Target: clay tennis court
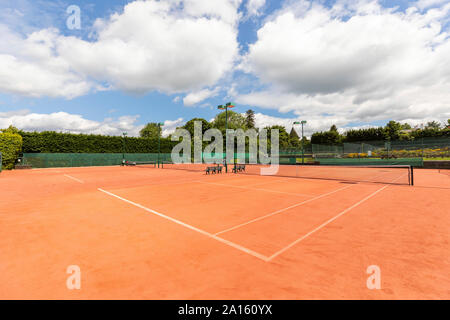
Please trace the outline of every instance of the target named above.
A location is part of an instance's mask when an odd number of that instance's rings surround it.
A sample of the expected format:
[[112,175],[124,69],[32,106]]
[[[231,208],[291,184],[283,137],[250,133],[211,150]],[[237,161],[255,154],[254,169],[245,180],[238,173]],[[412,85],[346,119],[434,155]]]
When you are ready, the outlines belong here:
[[[63,168],[5,171],[0,174],[0,299],[343,299],[450,299],[449,227],[450,223],[450,170],[414,170],[414,185],[373,182],[352,182],[343,180],[233,174],[206,175],[200,172],[140,167],[91,167],[87,168]],[[66,285],[69,265],[78,265],[81,271],[81,290],[69,290]],[[381,289],[369,290],[365,284],[369,275],[366,271],[370,265],[379,266],[381,271]],[[389,179],[405,178],[385,172]]]

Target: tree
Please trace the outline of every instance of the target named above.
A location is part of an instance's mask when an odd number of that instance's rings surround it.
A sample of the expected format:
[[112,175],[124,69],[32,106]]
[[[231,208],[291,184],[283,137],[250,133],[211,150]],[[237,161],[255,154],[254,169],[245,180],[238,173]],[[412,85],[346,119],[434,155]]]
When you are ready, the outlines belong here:
[[297,133],[294,128],[293,126],[292,128],[289,135],[289,146],[293,148],[297,148],[301,146],[300,138],[299,137]]
[[311,137],[311,144],[315,144],[336,145],[341,143],[343,138],[337,131],[327,131],[323,132],[318,132],[314,133]]
[[270,126],[263,128],[267,130],[267,137],[270,142],[271,140],[271,129],[278,130],[279,134],[279,145],[280,149],[286,149],[289,147],[289,143],[290,139],[285,127],[280,125],[273,125],[275,126]]
[[390,121],[385,125],[386,138],[390,140],[398,140],[400,135],[400,132],[402,128],[402,125],[398,122],[394,121]]
[[245,118],[245,124],[247,129],[254,128],[255,128],[255,114],[253,110],[249,109],[250,110],[247,110]]
[[23,139],[18,133],[13,131],[19,131],[15,128],[11,126],[7,129],[5,129],[0,132],[0,152],[2,155],[2,163],[0,163],[5,169],[14,169],[14,164],[18,156],[22,149],[22,145]]
[[0,129],[0,131],[4,133],[19,134],[19,129],[18,129],[15,127],[11,125],[6,129]]
[[308,140],[308,138],[304,136],[303,139],[303,148],[307,150],[310,149],[311,149],[311,142],[312,141]]
[[[228,110],[228,129],[245,129],[246,127],[246,120],[244,116],[240,114],[230,110]],[[226,130],[225,129],[226,123],[226,111],[219,113],[215,118],[212,123],[212,127],[216,128],[222,131]]]
[[140,137],[147,138],[156,138],[161,134],[160,129],[158,125],[158,123],[152,123],[154,122],[150,123],[147,123],[140,131]]
[[429,121],[425,127],[425,129],[434,129],[439,130],[441,126],[441,124],[439,122],[435,121],[431,121],[430,123]]
[[345,142],[355,142],[366,141],[385,140],[386,136],[386,130],[382,127],[378,127],[376,128],[358,129],[354,130],[356,129],[349,130],[345,132]]
[[343,136],[339,134],[337,127],[333,124],[330,128],[330,130],[328,131],[322,132],[318,132],[314,133],[311,137],[311,143],[315,144],[319,144],[334,145],[342,143],[342,142],[344,138]]
[[412,129],[411,125],[407,123],[405,123],[401,125],[401,129],[404,130],[408,130]]
[[292,128],[289,135],[291,139],[292,138],[299,140],[299,137],[295,129],[294,128],[293,126]]
[[200,121],[202,124],[202,134],[206,133],[204,132],[211,128],[211,124],[206,120],[202,118],[194,118],[190,120],[183,126],[181,128],[188,130],[192,138],[194,137],[194,124],[196,121]]

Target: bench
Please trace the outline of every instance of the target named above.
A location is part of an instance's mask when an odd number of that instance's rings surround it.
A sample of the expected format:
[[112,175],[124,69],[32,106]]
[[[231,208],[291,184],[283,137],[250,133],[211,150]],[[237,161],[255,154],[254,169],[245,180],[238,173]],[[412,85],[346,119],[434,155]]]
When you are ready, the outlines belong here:
[[206,174],[211,174],[222,173],[222,166],[218,165],[214,166],[208,166],[206,169]]
[[235,173],[240,172],[245,172],[245,164],[236,164],[233,169],[234,174]]

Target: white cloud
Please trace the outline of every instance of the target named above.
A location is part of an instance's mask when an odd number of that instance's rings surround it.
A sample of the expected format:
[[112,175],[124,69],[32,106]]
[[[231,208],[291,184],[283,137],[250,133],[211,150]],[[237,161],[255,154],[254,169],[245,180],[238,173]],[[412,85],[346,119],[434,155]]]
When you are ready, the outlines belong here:
[[447,20],[450,10],[450,3],[446,2],[442,6],[420,13],[414,8],[402,12],[383,8],[375,1],[338,1],[330,10],[314,2],[310,3],[305,1],[292,2],[267,20],[258,32],[258,40],[250,46],[243,64],[244,70],[256,74],[266,85],[266,89],[245,94],[233,92],[238,103],[274,109],[282,112],[292,112],[300,117],[308,119],[320,119],[327,123],[332,119],[342,126],[353,122],[370,122],[389,119],[398,120],[414,119],[419,122],[429,118],[443,120],[450,117],[450,37],[442,28]]
[[217,87],[213,90],[205,89],[199,91],[193,92],[190,93],[183,98],[183,104],[187,106],[191,106],[211,97],[217,96],[218,93],[221,87]]
[[[366,124],[358,125],[348,125],[349,121],[344,117],[337,116],[327,117],[315,116],[308,119],[306,124],[304,124],[304,136],[310,138],[311,135],[316,132],[329,130],[332,125],[337,125],[339,133],[343,133],[348,130],[353,129],[364,129],[379,126]],[[292,130],[293,122],[306,119],[301,117],[285,118],[271,116],[261,113],[255,113],[255,126],[258,128],[264,128],[268,126],[280,125],[285,127],[288,133]],[[413,126],[419,126],[428,122],[437,120],[436,118],[430,117],[420,119],[415,119],[409,118],[402,119],[402,123],[406,122]],[[301,125],[295,125],[294,127],[299,136],[301,136]]]
[[[6,128],[12,125],[20,129],[27,131],[53,131],[71,133],[98,134],[107,135],[122,135],[123,132],[127,132],[128,136],[139,136],[139,132],[144,126],[137,123],[139,115],[133,115],[121,116],[117,118],[106,118],[102,121],[96,121],[87,119],[80,115],[76,114],[72,114],[65,112],[56,112],[48,114],[40,113],[32,113],[28,110],[19,110],[15,111],[0,112],[0,128]],[[182,117],[175,120],[165,120],[162,129],[162,135],[167,136],[175,131],[177,127],[182,126],[185,122]]]
[[247,10],[247,15],[250,16],[258,16],[261,14],[261,10],[262,8],[265,4],[265,0],[247,0],[246,8]]
[[93,84],[87,81],[85,77],[73,71],[69,63],[54,52],[54,42],[59,37],[56,30],[48,29],[33,33],[25,39],[11,31],[5,26],[0,24],[0,38],[2,38],[2,42],[0,42],[0,91],[13,94],[35,97],[39,97],[43,95],[54,97],[61,97],[72,98],[87,93]]
[[0,118],[5,118],[18,115],[25,115],[30,113],[31,112],[27,109],[22,109],[20,110],[8,111],[4,112],[0,112]]
[[122,116],[117,119],[108,118],[103,121],[95,121],[86,119],[80,115],[63,112],[57,112],[48,114],[23,112],[6,112],[0,113],[0,128],[6,128],[11,125],[26,131],[52,131],[76,133],[98,134],[109,135],[120,135],[126,131],[129,136],[138,136],[142,125],[137,125],[136,122],[139,116]]
[[441,5],[448,2],[448,0],[420,0],[413,4],[416,6],[420,9],[422,10],[428,8]]
[[345,126],[350,123],[369,123],[377,121],[394,120],[403,122],[408,121],[415,123],[431,119],[439,121],[446,121],[450,116],[449,102],[450,98],[450,91],[446,90],[445,86],[438,84],[423,92],[414,87],[410,89],[395,93],[388,97],[357,102],[357,98],[353,93],[345,94],[336,93],[328,94],[321,94],[313,96],[281,93],[274,91],[263,91],[239,95],[234,98],[237,103],[256,106],[267,109],[274,109],[283,113],[292,112],[300,118],[307,120],[316,119],[324,123],[323,129],[334,123],[340,126]]
[[98,80],[109,82],[115,87],[128,92],[140,93],[155,90],[171,93],[193,90],[209,85],[213,85],[231,69],[238,53],[237,32],[237,4],[230,0],[221,1],[220,5],[198,0],[174,1],[137,1],[126,5],[122,14],[115,14],[108,20],[97,20],[96,25],[98,36],[94,43],[71,37],[61,38],[58,44],[58,52],[77,70]]
[[162,136],[166,137],[171,134],[176,130],[176,128],[181,126],[184,125],[185,121],[184,122],[183,118],[179,118],[175,120],[166,120],[162,128]]
[[[69,133],[100,134],[121,136],[123,132],[127,132],[129,136],[139,136],[139,132],[144,126],[136,123],[139,117],[136,115],[122,116],[116,119],[112,118],[107,118],[102,121],[96,121],[87,119],[80,115],[63,112],[57,112],[48,114],[38,113],[32,113],[27,110],[0,112],[0,128],[6,128],[12,125],[20,129],[27,131],[53,131]],[[350,129],[373,127],[369,125],[348,126],[348,120],[343,116],[336,116],[324,118],[319,116],[307,118],[307,123],[304,127],[304,135],[309,138],[313,132],[328,130],[333,124],[337,125],[340,132]],[[294,121],[298,121],[306,118],[298,117],[286,118],[270,116],[262,113],[255,113],[255,125],[259,128],[276,125],[283,125],[289,133]],[[176,128],[184,125],[185,121],[182,117],[174,120],[165,120],[162,129],[162,135],[166,137],[175,131]],[[407,122],[414,126],[432,121],[437,119],[432,117],[428,117],[423,119],[403,119],[403,122]],[[297,125],[295,128],[299,136],[301,135],[301,127]]]
[[201,17],[208,16],[220,19],[230,24],[236,24],[240,16],[236,9],[241,5],[242,0],[223,0],[219,1],[203,0],[170,0],[167,2],[172,2],[177,4],[179,6],[182,2],[186,13],[194,17]]
[[32,33],[25,37],[15,33],[0,23],[0,92],[36,97],[46,96],[71,98],[83,95],[93,89],[99,90],[113,88],[133,93],[143,93],[155,90],[169,93],[190,91],[213,85],[231,69],[238,54],[237,29],[239,0],[225,0],[218,3],[204,0],[185,0],[153,1],[136,1],[126,5],[122,13],[115,13],[108,19],[95,21],[96,38],[91,43],[75,37],[62,36],[56,29],[45,29]]
[[[347,122],[345,118],[333,117],[328,118],[324,120],[324,119],[320,117],[312,118],[307,120],[307,124],[304,125],[304,136],[310,137],[312,133],[320,131],[325,131],[330,129],[333,124],[337,125],[342,130]],[[255,113],[255,126],[258,128],[263,128],[269,126],[280,125],[285,127],[288,133],[290,132],[293,127],[293,122],[301,120],[300,118],[285,118],[277,117],[266,115],[262,113]],[[301,126],[299,125],[294,126],[294,127],[299,136],[301,136]]]

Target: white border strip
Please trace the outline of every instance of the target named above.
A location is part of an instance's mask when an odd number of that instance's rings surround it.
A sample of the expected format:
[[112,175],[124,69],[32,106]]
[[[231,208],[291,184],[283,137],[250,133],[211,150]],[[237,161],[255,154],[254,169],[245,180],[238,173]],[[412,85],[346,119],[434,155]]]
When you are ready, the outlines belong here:
[[98,188],[98,190],[104,193],[121,200],[144,210],[151,213],[180,225],[191,230],[195,231],[208,237],[216,240],[241,251],[253,256],[266,262],[268,261],[268,257],[254,251],[232,242],[200,229],[168,216],[148,208],[139,204],[126,199],[105,190]]

